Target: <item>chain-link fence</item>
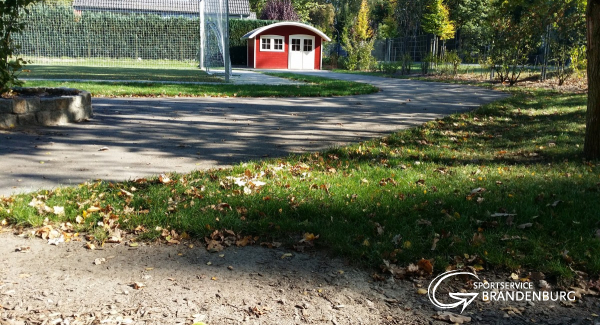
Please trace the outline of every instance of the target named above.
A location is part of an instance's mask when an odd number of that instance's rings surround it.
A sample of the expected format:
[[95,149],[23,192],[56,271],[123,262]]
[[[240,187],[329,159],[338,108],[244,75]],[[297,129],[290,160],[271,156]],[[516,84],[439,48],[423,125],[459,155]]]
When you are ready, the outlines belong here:
[[202,66],[209,68],[223,68],[225,60],[225,33],[227,18],[224,0],[76,0],[71,3],[54,0],[48,0],[31,5],[23,16],[26,27],[23,33],[14,36],[15,41],[20,47],[18,54],[34,64],[51,65],[73,65],[103,67],[187,68]]
[[413,62],[419,62],[424,61],[429,54],[442,55],[447,51],[455,50],[456,47],[454,39],[446,40],[444,41],[437,39],[432,35],[419,35],[415,36],[390,39],[375,40],[373,55],[378,61],[394,62],[401,61],[405,56],[409,56]]

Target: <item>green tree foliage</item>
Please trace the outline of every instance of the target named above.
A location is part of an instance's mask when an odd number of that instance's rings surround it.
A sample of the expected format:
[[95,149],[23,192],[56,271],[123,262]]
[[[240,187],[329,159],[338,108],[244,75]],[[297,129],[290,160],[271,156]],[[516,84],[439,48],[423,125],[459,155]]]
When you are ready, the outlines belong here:
[[373,32],[369,24],[369,8],[367,0],[363,0],[357,17],[355,18],[355,22],[351,28],[347,27],[344,30],[342,34],[342,43],[348,55],[346,59],[346,67],[351,70],[368,70],[372,68],[376,62],[372,54],[374,43]]
[[18,73],[26,62],[22,59],[13,57],[18,47],[13,40],[13,36],[23,31],[25,27],[25,23],[20,20],[20,15],[26,6],[35,0],[4,0],[0,2],[0,95],[10,91],[11,87],[22,84],[17,78]]
[[492,4],[489,22],[488,21],[491,31],[491,43],[490,60],[501,82],[509,82],[510,85],[514,85],[519,79],[524,66],[527,62],[529,53],[533,50],[539,47],[544,29],[539,24],[539,16],[535,4],[528,0],[515,0],[511,1],[497,0],[492,0]]
[[293,0],[292,2],[295,11],[298,15],[299,16],[299,20],[305,22],[310,22],[310,12],[322,6],[319,2],[312,0]]
[[334,21],[335,39],[341,42],[342,38],[342,33],[347,28],[351,28],[351,26],[354,22],[356,15],[360,8],[361,2],[360,0],[327,0],[332,4],[334,8],[335,16]]
[[447,6],[443,2],[443,0],[430,0],[430,3],[426,6],[426,10],[422,19],[422,24],[423,30],[427,33],[433,34],[439,37],[443,40],[454,38],[455,30],[454,22],[450,20],[450,14]]
[[398,4],[398,0],[385,1],[387,5],[383,5],[384,7],[385,13],[384,17],[382,21],[379,25],[378,31],[381,38],[394,38],[400,36],[398,31],[399,27],[398,20],[396,14]]
[[585,13],[587,1],[583,0],[558,0],[550,3],[549,11],[551,20],[549,23],[552,33],[549,42],[551,50],[551,58],[557,69],[559,82],[561,86],[572,74],[575,70],[585,68],[572,63],[581,62],[580,55],[585,50],[586,38]]
[[249,3],[251,11],[256,12],[254,13],[260,14],[262,11],[267,1],[268,0],[249,0]]
[[310,10],[309,15],[309,20],[311,24],[322,31],[326,34],[330,36],[334,34],[335,10],[331,2],[326,4],[321,4]]
[[489,25],[484,23],[488,20],[490,8],[490,0],[447,0],[448,7],[450,12],[450,19],[455,22],[456,28],[456,34],[455,38],[457,42],[457,49],[462,56],[467,60],[471,62],[476,62],[484,48],[488,43],[490,30]]
[[415,36],[421,33],[421,24],[423,13],[425,12],[426,0],[396,0],[398,1],[395,14],[398,23],[400,36]]

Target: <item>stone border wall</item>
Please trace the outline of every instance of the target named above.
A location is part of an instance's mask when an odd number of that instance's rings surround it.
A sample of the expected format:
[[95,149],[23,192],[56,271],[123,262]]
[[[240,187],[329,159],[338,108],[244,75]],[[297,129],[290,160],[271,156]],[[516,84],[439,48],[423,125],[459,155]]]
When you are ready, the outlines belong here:
[[[33,89],[26,89],[28,93],[46,93],[45,96],[28,95],[26,94],[9,99],[0,98],[0,129],[6,129],[19,126],[39,125],[48,126],[53,126],[90,119],[93,115],[91,100],[91,96],[90,92],[67,88],[35,88]],[[61,93],[65,95],[52,95]]]

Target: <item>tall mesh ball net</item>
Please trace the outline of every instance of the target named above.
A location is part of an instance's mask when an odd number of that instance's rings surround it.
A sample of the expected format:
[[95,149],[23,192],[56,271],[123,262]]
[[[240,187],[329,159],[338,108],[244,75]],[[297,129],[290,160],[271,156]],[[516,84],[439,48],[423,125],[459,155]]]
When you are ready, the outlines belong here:
[[30,5],[22,17],[27,26],[23,34],[15,35],[15,42],[20,46],[19,55],[35,64],[54,65],[74,65],[103,67],[192,68],[202,67],[210,71],[224,72],[225,65],[227,25],[226,0],[48,0]]

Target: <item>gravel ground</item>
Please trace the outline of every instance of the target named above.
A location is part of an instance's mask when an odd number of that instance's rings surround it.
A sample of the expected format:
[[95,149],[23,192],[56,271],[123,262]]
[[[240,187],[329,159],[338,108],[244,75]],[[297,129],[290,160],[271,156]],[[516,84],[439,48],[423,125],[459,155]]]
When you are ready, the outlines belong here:
[[[142,244],[136,248],[113,244],[94,250],[85,249],[83,241],[50,245],[40,238],[24,238],[5,232],[0,237],[0,324],[190,324],[201,321],[209,325],[224,324],[446,324],[450,322],[433,319],[438,313],[425,295],[419,295],[418,289],[429,285],[431,278],[422,279],[374,281],[371,275],[375,271],[356,268],[353,264],[318,251],[303,253],[257,246],[231,247],[217,253],[208,253],[202,244],[190,242],[172,246],[161,244]],[[477,300],[466,309],[463,315],[472,318],[468,324],[599,324],[600,301],[597,297],[585,296],[573,304],[549,303],[486,303]],[[483,272],[480,277],[490,280],[505,280],[509,275]]]

